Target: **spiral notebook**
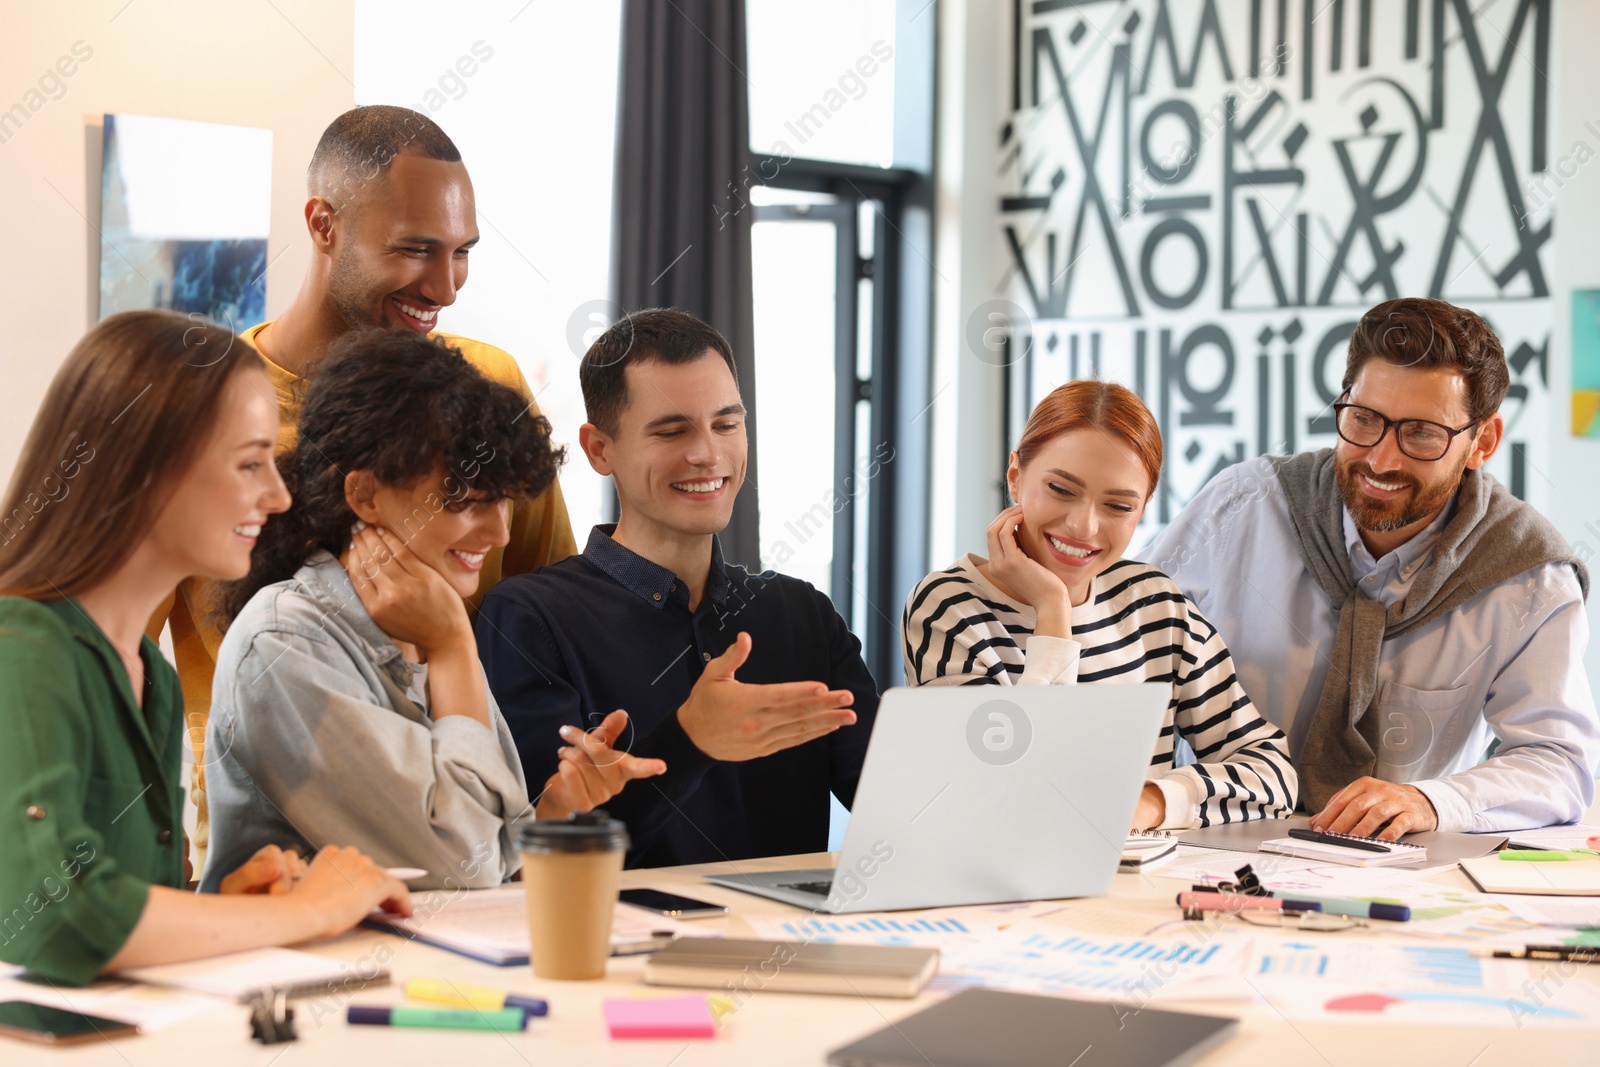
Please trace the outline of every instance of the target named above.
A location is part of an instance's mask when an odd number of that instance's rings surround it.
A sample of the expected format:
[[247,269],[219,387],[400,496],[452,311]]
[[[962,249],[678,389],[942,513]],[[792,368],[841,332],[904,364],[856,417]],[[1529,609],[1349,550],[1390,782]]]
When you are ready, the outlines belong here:
[[1269,839],[1259,844],[1260,851],[1362,867],[1373,867],[1406,864],[1427,858],[1426,847],[1401,842],[1379,841],[1373,838],[1345,834],[1323,833],[1321,837],[1341,839],[1349,844],[1323,840],[1308,840],[1292,837]]
[[1125,869],[1136,868],[1172,852],[1179,842],[1175,832],[1163,830],[1140,830],[1130,832],[1125,841],[1120,860],[1120,866]]

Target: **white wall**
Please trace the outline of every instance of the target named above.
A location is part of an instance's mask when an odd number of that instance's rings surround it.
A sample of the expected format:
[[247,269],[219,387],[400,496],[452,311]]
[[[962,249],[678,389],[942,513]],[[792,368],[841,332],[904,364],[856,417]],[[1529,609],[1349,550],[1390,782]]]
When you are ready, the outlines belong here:
[[[103,114],[128,113],[268,128],[273,132],[271,228],[268,252],[266,311],[278,314],[294,294],[309,257],[301,215],[305,165],[326,123],[353,105],[351,0],[273,0],[273,4],[178,0],[151,2],[55,0],[7,4],[0,42],[0,115],[22,105],[0,132],[0,225],[5,235],[0,265],[0,289],[7,301],[7,328],[0,354],[0,480],[8,481],[38,405],[63,358],[97,316],[99,149]],[[194,808],[186,803],[185,826],[193,830]],[[225,176],[230,161],[219,160],[214,168]]]
[[[268,317],[279,314],[297,290],[310,256],[302,216],[305,166],[326,123],[358,102],[424,105],[460,145],[475,178],[484,240],[473,255],[472,280],[442,326],[504,347],[517,357],[563,442],[574,442],[582,412],[568,330],[576,313],[581,347],[590,302],[606,298],[619,4],[614,0],[572,6],[515,1],[449,6],[345,0],[134,0],[54,0],[47,4],[8,3],[0,47],[0,111],[36,103],[20,126],[0,129],[0,201],[8,255],[0,263],[0,285],[10,308],[2,365],[8,388],[0,393],[0,477],[7,480],[44,389],[68,350],[93,321],[98,176],[87,169],[86,134],[98,152],[100,114],[122,112],[262,127],[273,131],[272,211],[266,295]],[[580,539],[598,512],[600,483],[579,457],[561,475]],[[28,96],[77,42],[90,58],[67,63],[74,73]],[[471,56],[478,41],[494,54],[485,62]],[[475,73],[464,78],[454,66],[465,55]]]
[[998,366],[971,350],[967,335],[976,315],[979,332],[986,328],[1001,278],[992,259],[997,190],[994,153],[1008,5],[1001,0],[948,0],[935,6],[939,19],[934,225],[934,355],[929,559],[931,567],[944,567],[962,551],[984,551],[984,531],[997,509],[997,487],[1003,472],[1004,452],[1000,444],[1005,381]]
[[[1594,254],[1600,229],[1600,162],[1583,163],[1560,187],[1555,201],[1556,244],[1552,285],[1552,335],[1550,371],[1554,417],[1551,421],[1548,477],[1555,483],[1549,515],[1581,556],[1587,550],[1592,579],[1600,582],[1600,440],[1571,437],[1569,424],[1571,373],[1571,291],[1600,287],[1600,262]],[[1559,168],[1563,156],[1600,155],[1600,81],[1594,74],[1593,42],[1600,33],[1600,6],[1584,0],[1558,1],[1555,34],[1555,116],[1551,164]],[[1588,602],[1591,636],[1586,661],[1591,687],[1600,690],[1600,602],[1600,596],[1592,593]],[[1588,148],[1588,153],[1572,151],[1580,142]]]
[[[28,112],[25,122],[0,129],[0,217],[6,254],[0,258],[0,291],[6,295],[7,325],[0,363],[6,385],[0,396],[0,479],[8,480],[45,389],[66,354],[95,318],[90,286],[98,268],[98,238],[89,223],[98,213],[98,176],[88,174],[86,135],[97,163],[101,115],[122,112],[269,128],[273,133],[272,211],[267,274],[267,314],[277,314],[293,295],[309,256],[301,219],[305,163],[328,120],[353,105],[351,0],[274,0],[274,4],[178,0],[147,2],[52,0],[48,3],[9,3],[0,37],[0,114],[20,103]],[[63,65],[74,73],[56,82],[48,76],[78,42],[83,61]]]
[[577,362],[598,329],[608,325],[609,253],[620,4],[615,0],[587,0],[580,4],[531,3],[515,0],[441,6],[419,0],[355,0],[355,97],[360,105],[383,103],[412,107],[430,115],[457,144],[474,182],[482,240],[472,252],[469,279],[454,306],[441,313],[439,328],[499,346],[516,357],[554,431],[554,440],[570,445],[561,481],[580,548],[600,514],[602,480],[591,471],[577,447],[577,429],[584,420],[577,378]]

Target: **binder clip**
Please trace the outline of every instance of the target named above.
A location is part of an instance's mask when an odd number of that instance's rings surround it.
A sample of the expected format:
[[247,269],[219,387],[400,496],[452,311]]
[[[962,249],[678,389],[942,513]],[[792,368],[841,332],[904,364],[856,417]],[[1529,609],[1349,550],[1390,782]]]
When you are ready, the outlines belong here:
[[1195,891],[1206,892],[1231,893],[1250,896],[1266,896],[1270,893],[1261,883],[1258,877],[1248,863],[1235,871],[1235,881],[1231,882],[1224,881],[1217,884],[1193,884],[1191,888]]
[[[1227,893],[1248,896],[1268,896],[1269,892],[1262,884],[1250,865],[1246,864],[1234,872],[1235,880],[1231,882],[1225,881],[1215,884],[1192,883],[1192,889],[1197,892]],[[1207,915],[1196,907],[1183,909],[1182,917],[1184,921],[1203,921]]]
[[287,990],[266,988],[255,993],[249,1001],[252,1037],[255,1041],[268,1045],[296,1041],[298,1036],[294,1024],[294,1009],[288,1005]]

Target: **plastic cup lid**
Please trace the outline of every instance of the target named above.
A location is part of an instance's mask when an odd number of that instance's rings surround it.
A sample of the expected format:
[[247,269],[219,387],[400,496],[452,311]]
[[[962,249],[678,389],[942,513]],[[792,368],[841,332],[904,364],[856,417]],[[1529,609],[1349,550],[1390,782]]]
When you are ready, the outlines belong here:
[[624,823],[610,817],[607,812],[598,809],[587,813],[576,813],[563,820],[535,820],[522,825],[518,837],[518,846],[521,851],[536,852],[570,853],[624,851],[631,845]]

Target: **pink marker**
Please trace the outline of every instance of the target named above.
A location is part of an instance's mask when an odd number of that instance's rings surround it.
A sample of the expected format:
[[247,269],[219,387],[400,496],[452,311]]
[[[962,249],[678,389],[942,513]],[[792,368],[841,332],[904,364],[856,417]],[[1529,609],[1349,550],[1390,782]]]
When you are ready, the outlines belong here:
[[1293,911],[1322,911],[1321,902],[1273,897],[1228,893],[1197,891],[1185,891],[1177,894],[1177,904],[1185,910],[1215,911],[1268,910]]

